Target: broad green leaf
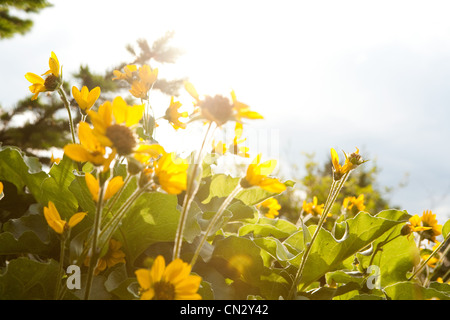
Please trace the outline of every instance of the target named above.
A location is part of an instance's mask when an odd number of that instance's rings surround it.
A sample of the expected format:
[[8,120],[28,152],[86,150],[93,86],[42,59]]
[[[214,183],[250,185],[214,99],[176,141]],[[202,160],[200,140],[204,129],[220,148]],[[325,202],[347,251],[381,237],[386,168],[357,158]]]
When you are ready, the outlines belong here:
[[407,273],[412,270],[414,266],[420,262],[419,251],[413,237],[399,236],[401,231],[402,225],[398,225],[377,240],[373,243],[374,249],[373,254],[369,256],[357,255],[361,267],[365,269],[369,267],[368,263],[371,263],[378,266],[380,270],[380,281],[382,287],[395,283],[407,280]]
[[[348,234],[345,240],[337,241],[330,232],[324,229],[320,230],[316,239],[313,245],[304,270],[301,283],[304,287],[316,280],[342,263],[352,255],[360,251],[387,231],[405,220],[389,220],[382,217],[374,216],[364,212],[360,212],[353,218],[347,219],[348,227]],[[300,253],[304,248],[302,231],[293,234],[286,242],[286,243],[297,249]],[[405,215],[393,212],[389,214],[385,212],[380,216],[388,216],[400,219]],[[309,229],[312,235],[317,226],[311,226]],[[300,259],[296,259],[290,263],[297,263]]]
[[445,240],[449,234],[450,232],[450,219],[446,221],[442,228],[442,234]]
[[55,242],[51,242],[48,225],[43,215],[29,214],[17,219],[12,219],[6,222],[3,226],[3,231],[0,235],[0,254],[4,255],[9,254],[24,254],[29,253],[34,254],[47,255],[54,250],[58,251],[59,245]]
[[222,174],[217,174],[211,177],[211,181],[209,186],[210,190],[209,191],[209,195],[206,199],[202,201],[203,205],[209,203],[214,197],[221,198],[225,198],[235,189],[239,182],[240,178],[234,178],[228,175]]
[[68,220],[74,213],[78,212],[78,202],[76,198],[69,188],[75,177],[72,171],[74,167],[73,161],[65,155],[59,164],[53,164],[49,173],[50,177],[46,178],[42,183],[41,188],[41,204],[48,206],[48,202],[52,201],[55,205],[60,215],[63,220]]
[[0,273],[0,299],[5,300],[53,299],[56,281],[56,277],[59,269],[59,264],[53,260],[43,263],[21,257],[10,261],[4,271]]
[[288,292],[290,288],[290,283],[280,274],[283,270],[272,269],[269,274],[263,274],[258,284],[258,288],[260,289],[261,294],[265,299],[272,300],[277,300],[281,296],[287,296]]
[[117,267],[111,272],[109,274],[104,284],[106,290],[122,300],[131,300],[135,298],[132,293],[128,292],[128,286],[132,283],[136,282],[136,277],[128,277],[126,270],[125,265],[121,264],[121,265]]
[[245,238],[233,236],[228,237],[215,242],[215,249],[213,255],[214,257],[223,259],[225,261],[223,268],[233,271],[237,276],[237,277],[242,279],[248,283],[257,283],[264,269],[263,262],[260,253],[261,250],[252,240]]
[[282,263],[293,258],[293,254],[289,252],[281,242],[277,239],[273,237],[267,236],[268,237],[256,238],[253,240],[255,244],[266,251],[274,258],[283,265],[284,265],[285,267],[286,263]]
[[42,194],[41,189],[41,185],[44,179],[48,177],[46,173],[42,171],[41,165],[37,158],[24,156],[18,148],[14,147],[0,147],[0,180],[12,182],[16,187],[19,194],[25,193],[25,186],[29,191],[39,202],[43,203],[41,197]]
[[270,235],[274,237],[279,239],[286,238],[298,230],[296,226],[288,221],[283,219],[278,219],[260,218],[258,222],[253,224],[246,224],[239,229],[239,236],[244,236],[251,233],[256,237],[266,237]]
[[123,220],[120,233],[124,235],[126,239],[124,244],[131,260],[127,263],[132,263],[147,247],[156,242],[167,241],[173,241],[174,239],[179,220],[180,212],[177,208],[177,196],[156,192],[151,193],[145,193],[138,198],[128,211]]
[[384,288],[384,290],[389,299],[396,300],[426,300],[433,299],[446,300],[450,300],[450,296],[447,295],[442,292],[437,290],[433,288],[426,288],[416,283],[412,282],[400,282],[391,285]]

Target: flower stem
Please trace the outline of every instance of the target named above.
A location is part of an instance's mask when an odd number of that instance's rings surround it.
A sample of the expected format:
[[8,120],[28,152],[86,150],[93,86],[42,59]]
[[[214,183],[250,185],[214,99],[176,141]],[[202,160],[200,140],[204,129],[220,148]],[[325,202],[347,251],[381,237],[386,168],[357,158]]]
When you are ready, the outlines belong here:
[[216,127],[212,130],[212,122],[210,122],[207,129],[201,146],[197,154],[197,156],[193,164],[193,168],[191,173],[188,177],[186,192],[185,196],[178,226],[175,236],[173,255],[173,260],[174,260],[180,257],[181,248],[183,239],[184,228],[186,223],[187,217],[191,204],[196,193],[198,189],[199,185],[195,183],[198,173],[200,175],[199,168],[202,164],[204,156],[204,151],[206,143],[209,139],[210,133],[212,135]]
[[422,269],[426,266],[429,261],[444,245],[450,238],[450,232],[446,237],[435,250],[431,253],[427,259],[423,261],[415,271],[407,280],[409,281],[415,277],[418,273],[422,271]]
[[61,235],[60,244],[60,254],[59,265],[59,269],[57,277],[57,281],[55,289],[55,299],[56,301],[59,297],[61,290],[61,282],[63,273],[64,265],[65,246],[68,235],[66,236],[63,231],[63,234]]
[[193,256],[190,263],[191,267],[193,267],[196,262],[196,261],[205,242],[209,236],[212,229],[216,224],[229,204],[242,189],[242,188],[239,183],[235,189],[231,192],[225,200],[220,207],[217,212],[211,220]]
[[300,264],[288,295],[288,299],[292,299],[298,284],[301,279],[308,258],[311,251],[312,246],[316,239],[320,230],[325,222],[326,218],[332,207],[338,195],[349,175],[348,171],[341,179],[337,181],[333,180],[331,188],[324,206],[324,209],[318,223],[310,242],[305,244],[306,248],[304,253]]
[[58,90],[58,92],[68,113],[70,129],[72,137],[72,141],[74,144],[76,143],[74,126],[70,108],[70,104],[68,100],[65,92],[63,88],[61,86]]
[[93,236],[91,248],[90,253],[91,251],[91,256],[89,260],[88,274],[86,287],[85,294],[85,300],[88,300],[89,298],[93,280],[94,271],[97,265],[99,253],[97,244],[99,232],[101,221],[103,202],[104,189],[104,184],[101,184],[99,194],[99,198],[97,204],[97,208],[95,217],[94,222]]

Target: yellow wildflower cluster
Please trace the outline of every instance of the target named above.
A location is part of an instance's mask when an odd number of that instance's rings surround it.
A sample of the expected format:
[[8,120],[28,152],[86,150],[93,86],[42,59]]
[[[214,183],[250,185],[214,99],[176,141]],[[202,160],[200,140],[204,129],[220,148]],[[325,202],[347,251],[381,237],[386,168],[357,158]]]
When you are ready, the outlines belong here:
[[429,210],[425,210],[421,216],[417,215],[412,216],[402,229],[402,234],[410,236],[409,235],[415,232],[419,234],[421,238],[430,240],[431,241],[436,242],[436,237],[442,234],[442,225],[438,224],[438,222],[436,218],[436,214],[434,214]]

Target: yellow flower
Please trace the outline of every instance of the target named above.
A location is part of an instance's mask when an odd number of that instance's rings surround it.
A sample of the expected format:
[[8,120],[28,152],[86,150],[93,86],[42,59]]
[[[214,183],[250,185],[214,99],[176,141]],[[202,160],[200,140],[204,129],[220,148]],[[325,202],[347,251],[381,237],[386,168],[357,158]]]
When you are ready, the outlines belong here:
[[175,159],[175,153],[167,153],[162,155],[156,163],[154,171],[156,183],[160,185],[163,190],[170,194],[178,194],[185,190],[186,190],[187,178],[187,170],[189,165],[187,161],[181,158]]
[[185,129],[187,125],[179,120],[180,117],[187,118],[189,113],[185,112],[180,113],[178,110],[182,105],[181,103],[177,101],[177,102],[174,101],[174,97],[172,95],[171,99],[170,104],[166,111],[164,118],[169,121],[169,122],[173,127],[173,128],[177,130],[180,128]]
[[145,107],[144,104],[139,105],[129,106],[123,98],[119,96],[112,101],[114,102],[107,101],[99,107],[97,112],[92,110],[87,112],[94,126],[93,132],[99,142],[105,147],[110,147],[117,151],[120,156],[131,154],[136,146],[136,139],[134,133],[129,129],[139,123],[143,116]]
[[213,122],[220,126],[231,120],[240,121],[244,118],[249,119],[264,119],[259,113],[250,110],[250,107],[242,103],[237,100],[234,91],[231,92],[231,102],[228,98],[218,95],[213,97],[206,95],[202,100],[194,87],[190,82],[185,82],[185,90],[196,100],[194,105],[199,107],[200,117],[208,121]]
[[312,202],[308,203],[307,203],[305,199],[303,202],[302,208],[306,213],[314,215],[321,215],[324,209],[324,204],[322,204],[318,205],[318,199],[315,195]]
[[243,157],[248,158],[250,157],[249,153],[249,148],[244,146],[239,146],[247,140],[245,139],[241,139],[242,134],[243,130],[243,126],[241,122],[236,122],[235,127],[235,138],[234,136],[233,142],[229,149],[230,149],[232,153]]
[[278,199],[273,198],[269,198],[267,199],[257,206],[259,208],[264,208],[268,209],[266,213],[265,214],[266,217],[273,219],[277,216],[279,215],[279,211],[281,208],[281,206],[277,200]]
[[[120,242],[113,239],[110,239],[108,250],[105,255],[101,257],[98,261],[97,266],[94,272],[95,275],[97,275],[108,268],[110,268],[117,264],[122,263],[126,263],[125,257],[125,253],[121,249],[122,244]],[[88,256],[85,260],[85,266],[89,266],[90,257]]]
[[213,139],[212,144],[212,148],[211,153],[214,154],[224,155],[227,151],[228,150],[227,145],[227,144],[222,142],[222,141],[217,142],[217,144]]
[[90,162],[96,166],[103,166],[105,171],[108,169],[111,162],[115,155],[114,151],[107,157],[105,157],[106,153],[106,149],[99,141],[91,128],[88,123],[84,122],[80,122],[78,129],[78,133],[80,144],[69,144],[64,147],[64,153],[70,158],[75,161],[80,162]]
[[423,234],[425,238],[430,240],[434,242],[436,242],[436,236],[438,236],[442,234],[442,225],[439,225],[437,220],[436,218],[436,214],[433,214],[432,211],[427,210],[425,211],[424,211],[421,218],[422,224],[425,227],[427,227],[432,228],[424,231]]
[[87,110],[89,110],[99,98],[101,92],[100,87],[96,87],[89,91],[89,89],[85,86],[82,87],[81,92],[77,87],[73,86],[72,89],[72,94],[83,114],[86,114]]
[[139,68],[138,75],[138,79],[132,81],[131,85],[131,89],[129,91],[134,97],[142,99],[148,99],[148,93],[156,81],[158,73],[158,69],[156,68],[152,70],[149,65],[144,65]]
[[54,153],[52,153],[50,161],[51,161],[51,163],[59,164],[59,163],[61,160],[61,158],[55,158],[53,154]]
[[0,200],[3,196],[3,193],[4,187],[2,182],[0,182],[0,195],[2,195],[2,197],[0,197]]
[[276,166],[276,160],[271,160],[261,163],[261,154],[258,154],[251,164],[248,166],[246,175],[241,181],[241,186],[244,188],[249,188],[253,186],[257,186],[267,191],[275,193],[279,193],[286,190],[286,186],[275,178],[271,178],[267,177],[272,173]]
[[202,278],[196,275],[191,275],[191,266],[180,259],[177,259],[173,261],[166,266],[165,261],[163,256],[159,255],[155,260],[151,269],[139,269],[135,271],[136,276],[140,287],[140,300],[200,300],[201,296],[197,292],[199,288]]
[[413,232],[417,232],[417,233],[428,230],[433,229],[430,227],[426,227],[422,225],[422,221],[421,217],[418,216],[420,215],[414,215],[409,219],[408,223],[407,223],[402,227],[401,232],[403,235],[407,235],[409,239],[409,237]]
[[162,146],[158,144],[154,144],[150,145],[140,144],[136,149],[134,153],[134,158],[140,162],[145,165],[152,165],[152,162],[157,159],[161,156],[167,153]]
[[127,65],[123,68],[124,72],[124,73],[121,72],[117,70],[114,70],[113,73],[115,77],[111,80],[124,80],[129,82],[130,83],[132,82],[135,76],[137,69],[136,65]]
[[[124,184],[122,176],[116,176],[109,181],[103,196],[103,200],[106,201],[108,200],[121,189]],[[94,201],[97,203],[99,199],[100,183],[91,173],[85,173],[85,181]]]
[[73,215],[69,220],[69,223],[61,219],[60,215],[52,201],[48,201],[48,207],[44,207],[44,215],[46,220],[48,224],[53,230],[59,234],[63,234],[65,230],[72,228],[80,222],[86,216],[87,212],[79,212]]
[[45,72],[42,76],[46,76],[45,81],[42,77],[30,72],[25,74],[25,78],[33,84],[29,88],[30,92],[34,94],[31,100],[37,99],[39,93],[49,91],[54,91],[59,88],[62,82],[60,76],[60,65],[57,57],[54,52],[51,52],[51,56],[49,59],[49,70]]
[[360,194],[357,199],[355,196],[350,197],[346,197],[343,202],[343,207],[350,210],[355,206],[358,210],[358,211],[362,211],[365,209],[364,200],[364,194]]

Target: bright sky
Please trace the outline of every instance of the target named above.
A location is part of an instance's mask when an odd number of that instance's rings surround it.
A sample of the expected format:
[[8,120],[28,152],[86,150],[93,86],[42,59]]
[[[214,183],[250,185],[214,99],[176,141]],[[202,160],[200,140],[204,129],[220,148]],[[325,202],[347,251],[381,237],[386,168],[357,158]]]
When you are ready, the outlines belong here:
[[130,58],[125,49],[125,44],[135,44],[137,39],[146,38],[150,43],[169,30],[175,30],[174,45],[185,50],[185,54],[174,66],[160,67],[160,76],[188,77],[201,94],[227,94],[234,88],[237,98],[265,116],[265,120],[250,126],[269,133],[279,141],[278,154],[281,169],[295,163],[301,167],[304,161],[303,152],[316,154],[316,160],[325,161],[331,147],[353,153],[357,145],[365,157],[374,160],[381,169],[380,182],[381,186],[395,186],[409,173],[408,186],[395,191],[390,197],[393,203],[413,214],[421,214],[423,210],[430,209],[443,219],[450,216],[450,149],[448,145],[450,130],[448,125],[450,97],[450,3],[446,1],[242,1],[149,1],[81,0],[73,1],[49,0],[55,5],[34,16],[35,25],[31,33],[0,42],[1,61],[0,102],[6,109],[28,94],[28,83],[23,76],[27,72],[39,73],[45,69],[51,51],[55,52],[63,66],[66,77],[77,70],[81,64],[87,64],[92,70],[100,72]]

